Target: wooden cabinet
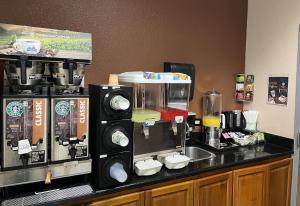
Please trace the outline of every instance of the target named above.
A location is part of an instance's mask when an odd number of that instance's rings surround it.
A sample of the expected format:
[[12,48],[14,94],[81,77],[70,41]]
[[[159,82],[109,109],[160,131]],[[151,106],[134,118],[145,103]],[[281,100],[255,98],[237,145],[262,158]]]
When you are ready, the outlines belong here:
[[137,193],[132,193],[130,194],[117,197],[116,197],[109,199],[96,202],[94,202],[91,204],[89,205],[94,206],[144,206],[144,192],[139,192]]
[[289,157],[289,159],[286,159],[272,163],[271,162],[268,166],[268,174],[267,195],[267,205],[270,206],[286,206],[290,205],[290,201],[291,179],[291,175],[292,161]]
[[290,204],[292,160],[289,158],[256,166],[246,167],[225,172],[221,172],[217,174],[179,183],[169,183],[170,185],[160,187],[154,186],[144,192],[142,187],[139,192],[132,193],[127,195],[123,195],[109,199],[92,203],[93,206],[179,206],[233,206],[287,206]]
[[228,173],[224,173],[207,177],[196,180],[194,184],[194,206],[231,206],[232,204],[232,172],[226,172]]
[[186,182],[180,183],[148,190],[145,193],[145,206],[193,206],[193,181],[188,181]]
[[265,164],[261,166],[257,166],[235,170],[233,173],[233,206],[266,206],[266,195],[267,173],[267,168]]

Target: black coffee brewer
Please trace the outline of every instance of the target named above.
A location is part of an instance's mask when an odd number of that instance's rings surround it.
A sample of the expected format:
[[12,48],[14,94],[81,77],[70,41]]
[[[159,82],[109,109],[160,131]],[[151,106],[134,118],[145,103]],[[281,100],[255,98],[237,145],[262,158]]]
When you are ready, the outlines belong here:
[[242,131],[245,129],[246,125],[246,121],[241,110],[232,110],[234,111],[230,111],[222,112],[221,119],[221,127],[223,130],[235,132],[233,131]]

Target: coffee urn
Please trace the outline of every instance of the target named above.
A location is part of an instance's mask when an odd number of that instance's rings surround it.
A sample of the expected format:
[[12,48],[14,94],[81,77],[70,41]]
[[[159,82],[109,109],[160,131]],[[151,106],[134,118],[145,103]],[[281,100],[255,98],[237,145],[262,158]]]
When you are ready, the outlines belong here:
[[92,161],[89,152],[89,95],[83,83],[85,66],[92,63],[92,41],[91,34],[87,33],[7,24],[0,23],[0,39],[10,39],[6,41],[0,41],[0,110],[0,122],[2,129],[0,135],[0,189],[29,183],[42,182],[49,185],[52,180],[74,176],[81,176],[86,179],[86,175],[90,173]]
[[7,79],[7,85],[4,85],[2,97],[2,115],[1,113],[2,129],[1,139],[2,145],[1,151],[2,161],[2,170],[12,170],[37,166],[46,165],[48,154],[48,125],[47,121],[48,117],[48,107],[47,88],[43,87],[39,85],[44,71],[44,66],[42,62],[29,60],[25,56],[21,56],[19,59],[3,61],[2,64],[4,68]]
[[53,78],[54,86],[52,86],[50,91],[51,107],[51,162],[55,163],[78,160],[85,160],[89,159],[88,143],[89,133],[89,96],[87,90],[81,85],[83,77],[83,70],[86,64],[69,60],[64,61],[66,62],[56,63],[51,63],[49,66]]

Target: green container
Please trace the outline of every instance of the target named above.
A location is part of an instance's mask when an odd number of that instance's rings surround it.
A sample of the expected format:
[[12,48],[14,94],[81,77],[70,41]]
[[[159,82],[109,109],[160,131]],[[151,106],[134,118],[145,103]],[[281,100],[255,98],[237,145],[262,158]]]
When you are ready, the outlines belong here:
[[148,109],[134,109],[132,115],[132,121],[134,122],[141,123],[145,122],[149,120],[155,121],[159,121],[160,119],[160,112]]
[[241,83],[245,82],[245,74],[237,74],[236,77],[236,82]]

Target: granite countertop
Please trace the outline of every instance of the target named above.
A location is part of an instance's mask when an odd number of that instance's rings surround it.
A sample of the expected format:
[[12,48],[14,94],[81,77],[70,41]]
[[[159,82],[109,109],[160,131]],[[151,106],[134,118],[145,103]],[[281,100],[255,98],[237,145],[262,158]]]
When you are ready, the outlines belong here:
[[[188,166],[182,169],[176,170],[170,170],[164,167],[162,169],[159,173],[152,176],[144,177],[140,177],[134,174],[129,183],[109,189],[100,190],[95,192],[96,194],[101,195],[109,194],[139,187],[148,186],[154,184],[176,179],[197,175],[201,173],[215,170],[228,168],[234,166],[250,163],[254,163],[278,157],[287,155],[291,155],[293,151],[287,148],[282,147],[270,144],[262,144],[264,145],[259,145],[244,147],[240,147],[232,150],[228,150],[223,152],[216,152],[208,150],[216,155],[210,159],[203,160],[196,162],[190,162]],[[191,146],[202,146],[194,143],[188,144]]]
[[[140,177],[136,175],[132,176],[129,182],[122,185],[93,192],[89,194],[84,196],[61,200],[49,203],[49,204],[54,205],[58,205],[75,203],[92,198],[101,197],[101,196],[123,191],[131,189],[143,187],[176,179],[178,179],[196,175],[206,172],[237,166],[249,163],[258,163],[262,161],[267,160],[274,158],[293,154],[293,148],[291,142],[285,143],[280,142],[280,147],[278,140],[275,135],[270,142],[267,138],[266,144],[243,147],[239,147],[234,149],[221,152],[215,152],[211,150],[209,151],[215,154],[214,158],[203,160],[196,162],[190,162],[188,166],[182,169],[176,170],[169,170],[164,167],[162,169],[159,173],[152,176],[144,177]],[[201,145],[193,141],[192,141],[187,144],[193,146],[197,146],[201,147]]]

